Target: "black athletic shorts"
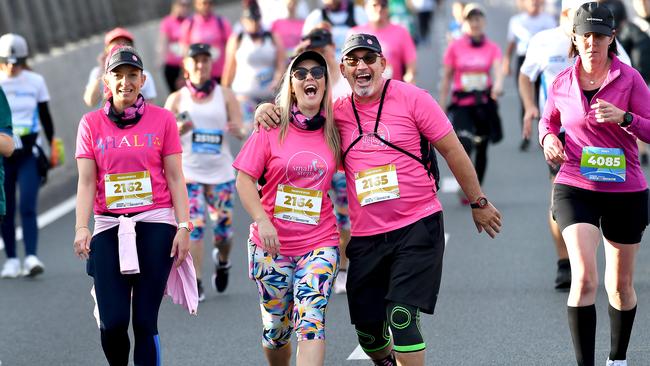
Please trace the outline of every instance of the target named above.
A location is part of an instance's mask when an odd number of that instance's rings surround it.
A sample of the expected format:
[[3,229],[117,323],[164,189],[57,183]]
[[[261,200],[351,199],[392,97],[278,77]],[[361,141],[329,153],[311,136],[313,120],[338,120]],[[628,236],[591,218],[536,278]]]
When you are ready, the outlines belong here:
[[382,322],[386,320],[386,302],[390,301],[415,306],[423,312],[433,314],[440,286],[444,248],[443,212],[437,212],[405,227],[381,234],[358,237],[353,236],[347,246],[346,253],[349,259],[347,286],[348,305],[352,323],[359,324]]
[[[554,167],[550,164],[547,164],[549,171],[550,178],[554,179],[554,178],[558,173],[561,165],[556,165],[558,166]],[[563,131],[558,134],[558,138],[559,138],[563,145],[565,145],[565,141],[566,135],[564,131]]]
[[636,192],[597,192],[561,184],[554,184],[552,213],[561,230],[575,223],[588,223],[598,227],[602,227],[603,236],[607,239],[620,244],[635,244],[640,242],[644,231],[648,223],[648,190]]

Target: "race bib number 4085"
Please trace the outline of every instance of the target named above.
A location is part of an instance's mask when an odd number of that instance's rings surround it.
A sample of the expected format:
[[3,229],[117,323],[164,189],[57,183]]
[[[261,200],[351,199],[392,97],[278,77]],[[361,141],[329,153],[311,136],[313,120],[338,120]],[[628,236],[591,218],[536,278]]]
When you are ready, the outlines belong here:
[[618,183],[625,182],[626,176],[626,160],[622,149],[618,148],[604,148],[589,146],[584,146],[581,158],[580,171],[583,176],[589,180],[603,182],[614,182]]
[[149,171],[143,171],[139,172],[135,172],[115,174],[105,174],[105,191],[106,207],[109,209],[121,209],[151,205],[153,202],[152,185]]

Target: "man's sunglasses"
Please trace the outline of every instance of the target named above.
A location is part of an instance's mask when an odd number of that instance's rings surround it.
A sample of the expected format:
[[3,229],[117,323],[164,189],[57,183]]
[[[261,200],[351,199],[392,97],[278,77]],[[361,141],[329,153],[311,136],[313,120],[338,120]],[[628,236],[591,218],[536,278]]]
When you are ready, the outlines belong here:
[[380,55],[377,53],[373,52],[369,52],[364,55],[364,56],[360,58],[355,56],[345,56],[344,59],[343,59],[348,66],[355,67],[358,65],[360,60],[364,60],[363,61],[366,65],[370,65],[375,63],[377,59]]
[[307,68],[299,67],[293,70],[292,73],[293,78],[301,81],[306,79],[308,74],[311,74],[313,78],[317,80],[322,78],[325,74],[325,67],[321,66],[316,66],[308,70]]

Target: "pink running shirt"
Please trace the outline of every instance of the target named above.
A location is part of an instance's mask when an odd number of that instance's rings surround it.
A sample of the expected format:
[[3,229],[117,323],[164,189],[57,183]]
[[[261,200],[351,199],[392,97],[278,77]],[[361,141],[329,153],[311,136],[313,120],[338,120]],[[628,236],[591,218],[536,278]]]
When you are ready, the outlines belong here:
[[[264,174],[267,183],[263,186],[261,202],[267,215],[277,231],[280,244],[280,254],[288,256],[299,256],[321,247],[338,246],[339,240],[332,203],[327,194],[330,189],[332,177],[336,170],[334,155],[327,145],[323,129],[316,131],[308,131],[299,129],[290,124],[284,141],[281,145],[279,140],[280,128],[268,130],[263,129],[252,134],[242,148],[233,165],[238,170],[258,179]],[[322,199],[320,219],[317,225],[304,224],[276,218],[273,215],[279,184],[322,191]],[[262,247],[255,222],[250,225],[251,240],[258,246]]]
[[378,39],[381,45],[383,54],[388,62],[383,77],[403,81],[405,65],[414,61],[417,59],[416,47],[408,30],[403,27],[403,26],[391,23],[383,28],[375,28],[370,23],[363,25],[354,27],[350,30],[350,34],[363,33],[375,35]]
[[181,26],[185,18],[168,15],[160,22],[160,34],[166,37],[168,45],[165,55],[165,65],[180,66],[182,62],[183,55],[182,54],[182,48],[179,42],[181,34]]
[[[443,209],[434,190],[435,182],[429,178],[423,166],[414,159],[384,144],[374,137],[367,137],[361,139],[348,153],[344,162],[348,192],[351,223],[351,232],[353,236],[366,236],[384,233],[406,226]],[[384,139],[416,156],[420,156],[420,133],[433,143],[453,132],[452,125],[433,98],[424,90],[410,84],[392,80],[387,90],[378,130]],[[396,167],[400,198],[372,203],[364,206],[360,205],[356,192],[354,174],[371,168],[388,165],[393,163]],[[352,107],[350,97],[338,99],[335,103],[334,113],[341,137],[343,152],[360,135]],[[380,100],[367,104],[360,104],[355,101],[364,134],[373,131]]]
[[[486,89],[492,86],[492,79],[490,75],[491,68],[494,62],[500,60],[502,56],[499,46],[486,38],[481,46],[477,47],[472,46],[470,37],[465,35],[450,44],[445,52],[443,59],[443,64],[453,69],[453,84],[452,91],[469,91],[470,85],[483,85]],[[472,95],[459,100],[452,96],[452,102],[460,106],[472,105],[476,99]]]
[[287,54],[287,60],[289,60],[293,55],[295,48],[301,41],[301,33],[304,22],[304,19],[279,19],[274,21],[271,27],[271,33],[279,36]]
[[181,27],[181,35],[180,42],[186,47],[194,43],[206,43],[212,46],[212,55],[213,59],[212,76],[221,78],[225,61],[225,50],[228,39],[231,34],[232,30],[231,24],[225,17],[217,15],[212,15],[205,17],[199,14],[195,14],[184,21]]
[[[182,150],[175,119],[172,113],[162,108],[146,103],[145,111],[140,121],[135,125],[122,129],[109,119],[101,109],[88,113],[82,117],[78,128],[75,158],[85,158],[94,160],[97,168],[97,180],[94,213],[99,214],[110,212],[119,214],[126,213],[147,211],[153,209],[173,207],[171,196],[163,170],[164,166],[163,161],[164,157],[174,154],[181,154]],[[105,187],[105,175],[110,174],[128,173],[148,171],[150,175],[151,185],[153,196],[153,205],[108,210],[106,202]]]

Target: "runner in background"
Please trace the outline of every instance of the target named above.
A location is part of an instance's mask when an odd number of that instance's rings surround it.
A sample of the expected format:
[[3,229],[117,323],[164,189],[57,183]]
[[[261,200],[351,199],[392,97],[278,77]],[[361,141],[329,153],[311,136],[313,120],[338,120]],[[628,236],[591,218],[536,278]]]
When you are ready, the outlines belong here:
[[233,159],[226,133],[242,140],[245,135],[239,105],[232,91],[219,85],[211,76],[212,59],[209,44],[192,44],[183,62],[186,85],[166,99],[165,107],[177,116],[178,129],[181,137],[183,170],[189,197],[190,209],[190,218],[195,228],[190,237],[192,254],[197,280],[199,301],[203,301],[205,297],[202,279],[204,237],[209,216],[214,225],[213,232],[214,247],[212,257],[215,268],[211,283],[218,292],[224,292],[228,284],[229,272],[231,267],[230,254],[233,238],[233,205],[235,186],[235,177],[232,165]]
[[[501,138],[501,123],[496,100],[503,92],[503,77],[501,66],[501,49],[485,35],[486,18],[484,9],[476,3],[469,3],[464,8],[464,36],[450,43],[443,57],[444,71],[440,89],[439,102],[448,116],[465,151],[470,157],[474,154],[474,165],[479,183],[483,183],[487,166],[487,150],[490,142],[497,143]],[[459,189],[458,193],[462,204],[466,205],[471,202]],[[451,90],[451,103],[447,106]]]
[[181,34],[181,25],[191,13],[191,0],[174,0],[172,5],[170,14],[161,20],[159,32],[158,55],[158,63],[162,63],[162,69],[168,87],[169,93],[176,91],[183,85],[182,68],[181,64],[183,56],[181,44],[179,43]]
[[463,14],[463,10],[466,4],[466,1],[454,1],[451,5],[451,16],[447,28],[447,33],[446,35],[447,43],[450,43],[454,40],[461,38],[463,35],[462,25],[464,21]]
[[255,0],[245,0],[240,20],[243,29],[239,32],[232,34],[228,41],[226,52],[226,62],[224,68],[224,72],[221,84],[226,87],[231,88],[237,97],[242,111],[243,122],[247,128],[251,127],[256,106],[260,103],[273,100],[276,88],[279,84],[286,66],[286,55],[280,37],[262,28],[259,6]]
[[[414,11],[411,0],[386,0],[390,17],[390,23],[397,24],[405,28],[409,34],[413,43],[418,43],[418,33],[414,15]],[[366,1],[366,10],[367,8],[368,1]]]
[[[14,152],[15,146],[13,138],[12,121],[11,109],[3,89],[0,86],[0,155],[5,158],[8,158]],[[5,171],[4,166],[5,159],[0,158],[0,222],[3,220],[6,213],[6,198],[4,188]]]
[[[556,27],[556,20],[549,14],[543,12],[544,0],[522,0],[523,11],[520,13],[511,17],[508,26],[507,40],[508,42],[505,53],[503,63],[503,72],[506,77],[512,74],[511,60],[514,53],[516,60],[514,72],[515,83],[518,88],[518,83],[519,71],[525,57],[530,38],[540,31]],[[526,151],[531,143],[529,137],[523,137],[519,147],[521,151]],[[521,105],[521,121],[523,121],[524,111],[523,102]]]
[[182,54],[186,54],[188,49],[191,44],[200,43],[210,44],[213,62],[211,75],[219,84],[223,74],[226,56],[226,45],[232,32],[231,24],[227,18],[214,12],[214,0],[194,0],[195,13],[182,24],[180,42],[183,50]]
[[301,34],[306,35],[316,26],[324,21],[329,22],[332,26],[331,32],[336,48],[336,58],[340,60],[341,56],[341,50],[350,29],[355,26],[366,24],[368,20],[365,11],[363,7],[355,4],[352,0],[322,0],[322,7],[313,10],[306,19]]
[[417,32],[418,45],[430,43],[430,30],[432,27],[432,21],[434,18],[435,11],[438,5],[441,0],[411,0],[411,3],[417,15],[417,24],[418,34]]
[[[287,60],[290,60],[294,55],[295,49],[301,41],[301,33],[304,23],[304,17],[298,17],[297,12],[297,0],[284,0],[287,16],[275,20],[270,27],[271,34],[276,34],[281,40],[286,53]],[[262,18],[264,21],[264,13],[262,13]]]
[[[43,166],[43,160],[47,161],[39,140],[41,126],[51,149],[54,135],[54,126],[49,107],[50,96],[45,80],[40,74],[33,72],[27,63],[29,52],[26,40],[18,34],[9,33],[0,37],[0,84],[7,98],[12,116],[15,150],[11,156],[5,160],[4,171],[4,190],[6,197],[6,214],[1,225],[2,237],[4,241],[7,259],[0,274],[1,278],[15,278],[19,276],[27,276],[31,277],[41,274],[44,270],[44,265],[37,256],[38,236],[37,218],[38,194],[40,185],[45,182],[48,166]],[[16,222],[15,217],[17,207],[20,214],[25,252],[22,268],[16,252]]]
[[385,73],[383,76],[388,79],[393,79],[415,84],[415,79],[417,67],[417,56],[415,44],[407,29],[402,26],[391,21],[389,14],[388,0],[367,0],[365,9],[369,20],[368,24],[353,27],[350,31],[350,34],[361,33],[374,34],[382,45],[383,54],[387,62]]
[[[97,59],[98,63],[90,72],[83,96],[84,103],[89,107],[99,107],[104,100],[104,97],[107,90],[103,82],[103,77],[106,58],[110,50],[119,45],[134,47],[134,35],[126,29],[117,27],[105,34],[104,41],[104,48],[102,53],[100,53]],[[141,91],[145,99],[149,102],[153,103],[157,95],[153,76],[147,70],[143,70],[145,77],[145,83]]]
[[294,17],[298,19],[305,19],[308,15],[310,10],[306,0],[262,0],[259,4],[262,16],[262,24],[264,29],[271,29],[273,23],[277,20],[290,18],[288,10],[292,3],[294,8]]

